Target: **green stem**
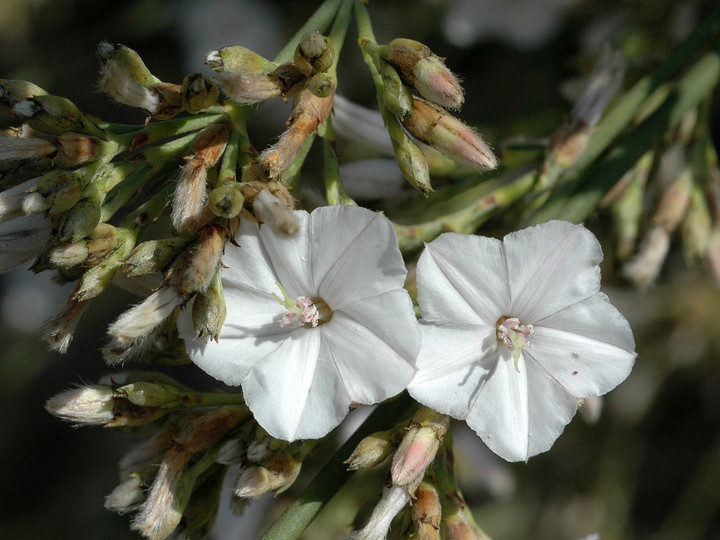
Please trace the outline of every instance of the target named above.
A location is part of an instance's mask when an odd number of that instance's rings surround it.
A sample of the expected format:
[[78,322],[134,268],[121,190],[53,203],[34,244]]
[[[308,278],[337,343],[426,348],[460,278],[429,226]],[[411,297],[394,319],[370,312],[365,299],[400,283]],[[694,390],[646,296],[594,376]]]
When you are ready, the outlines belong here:
[[414,217],[411,223],[394,223],[401,251],[407,254],[421,249],[426,242],[431,240],[443,232],[453,232],[472,233],[482,224],[499,210],[507,207],[525,195],[533,187],[536,177],[536,171],[530,171],[512,178],[501,178],[490,180],[462,191],[450,199],[444,200],[442,193],[438,197],[439,202],[427,208],[423,215]]
[[335,134],[332,125],[331,118],[327,118],[323,138],[325,187],[327,200],[330,205],[356,205],[355,201],[347,194],[341,180],[338,161],[334,146],[335,140]]
[[230,134],[226,148],[223,154],[218,174],[217,183],[217,187],[228,181],[237,181],[238,156],[239,156],[241,133],[233,129]]
[[283,63],[289,61],[293,58],[295,49],[300,40],[308,31],[315,30],[322,32],[327,28],[335,17],[343,0],[326,0],[305,23],[290,39],[286,45],[273,60],[275,63]]
[[221,113],[205,113],[186,117],[176,118],[159,122],[150,122],[142,131],[142,139],[136,144],[145,144],[160,140],[168,137],[180,135],[191,132],[197,131],[214,123],[221,122],[224,118],[225,114]]
[[[187,408],[232,405],[245,405],[242,393],[181,393],[176,397],[180,404]],[[248,409],[247,414],[251,415]]]
[[343,462],[363,438],[390,425],[394,424],[411,412],[418,405],[406,393],[394,401],[380,405],[376,409],[312,480],[307,487],[263,536],[261,540],[293,540],[299,537],[324,506],[339,490],[352,475]]
[[628,136],[626,142],[617,146],[603,159],[587,170],[579,171],[571,177],[572,184],[581,184],[574,195],[569,199],[565,183],[548,202],[533,218],[532,223],[541,223],[550,219],[565,219],[576,223],[585,219],[593,210],[607,191],[649,150],[659,142],[665,133],[675,127],[687,110],[698,105],[716,86],[720,77],[720,51],[715,50],[705,55],[691,67],[662,106],[651,115],[632,133]]
[[346,34],[349,26],[353,0],[343,0],[329,34],[329,37],[333,44],[335,55],[335,60],[331,69],[333,77],[335,79],[336,68],[345,39]]
[[539,223],[557,217],[555,213],[564,205],[567,195],[571,192],[583,181],[586,170],[608,147],[612,141],[626,129],[636,118],[639,113],[646,114],[648,99],[654,103],[665,94],[668,81],[686,66],[703,50],[715,46],[720,39],[720,11],[706,20],[688,39],[670,51],[664,62],[640,80],[608,109],[604,117],[595,129],[586,148],[573,164],[564,174],[559,175],[557,188],[552,193],[547,202],[531,220],[531,223]]

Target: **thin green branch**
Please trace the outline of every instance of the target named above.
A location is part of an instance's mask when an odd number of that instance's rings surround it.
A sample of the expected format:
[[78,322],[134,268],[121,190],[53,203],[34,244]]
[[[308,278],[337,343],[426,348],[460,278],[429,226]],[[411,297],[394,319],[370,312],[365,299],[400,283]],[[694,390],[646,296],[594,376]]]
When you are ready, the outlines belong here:
[[695,63],[681,79],[664,104],[651,115],[627,137],[625,142],[617,146],[604,158],[587,170],[579,171],[571,177],[573,185],[581,184],[572,197],[568,197],[567,186],[563,184],[562,189],[557,191],[558,196],[551,199],[533,218],[533,223],[541,223],[550,219],[564,219],[575,222],[581,222],[594,210],[606,192],[649,150],[659,142],[663,135],[676,126],[685,112],[701,103],[720,81],[720,51],[712,51]]

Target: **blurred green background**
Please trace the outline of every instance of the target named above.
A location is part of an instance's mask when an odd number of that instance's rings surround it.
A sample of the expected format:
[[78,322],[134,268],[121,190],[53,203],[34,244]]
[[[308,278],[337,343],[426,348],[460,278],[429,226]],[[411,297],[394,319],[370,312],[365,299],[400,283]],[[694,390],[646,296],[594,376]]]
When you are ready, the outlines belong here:
[[[640,355],[631,377],[604,400],[602,418],[591,426],[578,415],[551,451],[522,464],[505,464],[483,447],[478,438],[457,425],[457,467],[464,493],[480,524],[493,539],[578,539],[598,531],[603,539],[718,539],[720,530],[720,291],[705,267],[688,268],[680,251],[673,248],[657,285],[642,293],[621,281],[613,262],[606,214],[598,213],[586,223],[606,244],[605,290],[633,327]],[[630,57],[626,86],[661,58],[672,44],[681,40],[716,6],[703,1],[464,0],[374,1],[369,5],[379,42],[402,36],[426,42],[464,81],[468,100],[460,116],[480,129],[496,148],[512,136],[549,137],[567,118],[572,105],[560,91],[566,81],[589,69],[588,61],[605,41],[621,45]],[[105,512],[102,501],[117,483],[116,462],[134,440],[103,429],[73,429],[44,412],[44,403],[52,394],[82,382],[93,382],[108,371],[98,354],[105,328],[134,297],[115,289],[91,306],[66,356],[48,353],[38,334],[43,320],[58,310],[70,290],[52,283],[50,277],[17,270],[0,279],[0,538],[137,538],[128,528],[128,518]],[[208,50],[239,43],[271,58],[320,2],[217,0],[200,1],[4,0],[0,5],[0,78],[31,80],[52,93],[70,98],[82,110],[111,121],[142,122],[141,114],[115,104],[96,91],[97,65],[94,50],[100,40],[122,43],[138,51],[155,76],[178,83],[187,72],[209,72],[201,61]],[[371,107],[375,92],[355,47],[352,31],[341,62],[339,93]],[[240,519],[223,510],[215,538],[255,538],[271,510],[272,497],[251,505]],[[251,128],[254,145],[260,148],[281,131],[290,107],[277,103]],[[323,538],[321,528],[333,530],[350,509],[348,490],[325,512],[307,539]],[[211,388],[214,383],[193,367],[172,368],[172,375]],[[306,468],[317,467],[323,458],[316,454]],[[292,491],[276,501],[279,505],[292,498]]]

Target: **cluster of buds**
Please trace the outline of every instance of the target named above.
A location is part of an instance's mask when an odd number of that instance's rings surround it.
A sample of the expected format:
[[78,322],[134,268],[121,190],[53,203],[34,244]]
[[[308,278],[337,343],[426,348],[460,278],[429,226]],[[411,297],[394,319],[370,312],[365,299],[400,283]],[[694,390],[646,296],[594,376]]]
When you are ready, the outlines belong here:
[[289,443],[272,438],[256,423],[239,395],[198,393],[159,373],[145,372],[106,377],[95,385],[80,387],[63,392],[48,400],[46,407],[49,412],[76,425],[97,425],[112,428],[131,428],[143,425],[153,425],[154,435],[129,451],[120,461],[120,484],[107,496],[105,507],[121,514],[134,512],[132,527],[148,538],[156,539],[205,536],[216,518],[222,481],[231,466],[240,466],[234,494],[234,507],[239,508],[247,501],[270,492],[279,493],[290,487],[299,474],[303,460],[316,445],[317,441]]
[[[413,417],[402,435],[399,429],[373,434],[362,440],[346,462],[351,470],[373,467],[381,463],[394,451],[387,487],[383,491],[382,498],[375,507],[367,523],[362,529],[344,536],[349,540],[385,538],[396,515],[400,512],[414,499],[414,510],[419,506],[419,515],[429,513],[429,501],[422,483],[428,469],[433,462],[448,432],[450,421],[449,417],[423,407]],[[426,522],[431,523],[434,519],[430,517]]]
[[[291,210],[295,204],[276,167],[271,175],[259,175],[257,154],[247,139],[242,105],[220,101],[220,92],[214,82],[202,74],[187,75],[181,84],[164,83],[152,74],[135,51],[122,45],[104,42],[99,44],[100,89],[119,103],[138,108],[155,121],[137,126],[108,124],[81,112],[73,103],[25,81],[0,80],[0,111],[22,121],[22,125],[0,134],[0,244],[0,271],[8,271],[34,258],[33,271],[54,270],[60,280],[78,283],[62,310],[45,324],[44,337],[53,349],[65,353],[86,306],[113,282],[147,298],[121,316],[109,327],[110,342],[104,351],[108,362],[119,363],[153,350],[159,358],[179,351],[177,333],[173,329],[178,310],[191,298],[198,297],[193,313],[197,337],[216,339],[224,320],[224,302],[220,277],[220,261],[226,242],[233,237],[241,218],[268,224],[282,233],[293,234],[298,226]],[[317,112],[312,99],[320,86],[317,81],[332,65],[332,47],[328,39],[314,32],[303,39],[296,55],[297,69],[285,64],[284,73],[297,70],[300,83],[292,85],[298,97],[297,122],[288,130],[294,139],[303,138],[326,118],[333,98],[314,122],[306,119]],[[169,207],[170,236],[139,242],[147,226],[163,217]],[[278,154],[300,152],[282,147]],[[144,203],[133,203],[141,192]],[[282,95],[293,95],[288,85]]]
[[460,109],[464,101],[464,95],[459,80],[445,65],[442,59],[421,43],[408,39],[398,38],[385,45],[380,45],[367,37],[360,40],[366,63],[373,74],[378,91],[378,100],[385,124],[390,135],[396,159],[403,174],[410,183],[425,195],[432,191],[427,160],[422,151],[410,136],[434,149],[470,170],[485,171],[497,168],[498,161],[488,144],[470,127],[445,110]]
[[[675,143],[662,150],[648,152],[624,176],[613,191],[606,196],[602,204],[609,207],[615,222],[616,258],[622,263],[624,276],[641,288],[647,287],[657,280],[670,249],[673,235],[678,233],[687,264],[705,259],[716,280],[720,281],[720,173],[715,150],[711,142],[707,126],[700,121],[696,110],[686,114],[679,127]],[[651,214],[646,218],[648,208]]]

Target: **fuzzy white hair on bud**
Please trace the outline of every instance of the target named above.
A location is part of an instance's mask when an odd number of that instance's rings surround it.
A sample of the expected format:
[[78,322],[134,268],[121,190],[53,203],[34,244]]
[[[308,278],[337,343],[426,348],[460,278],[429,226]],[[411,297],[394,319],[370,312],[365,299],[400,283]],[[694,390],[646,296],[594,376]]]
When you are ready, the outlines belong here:
[[272,227],[274,231],[288,235],[292,235],[298,232],[299,228],[298,222],[291,209],[284,204],[268,190],[262,190],[256,197],[253,203],[253,208],[263,222],[267,223]]
[[109,60],[101,69],[101,75],[99,83],[99,88],[110,97],[119,103],[142,109],[151,114],[157,114],[160,104],[160,98],[158,94],[152,90],[131,79],[119,65]]
[[108,334],[111,338],[110,342],[103,350],[105,361],[112,365],[122,363],[141,353],[148,346],[153,333],[171,314],[174,309],[182,303],[183,299],[175,290],[169,287],[162,287],[140,303],[126,311],[114,322],[108,328]]

